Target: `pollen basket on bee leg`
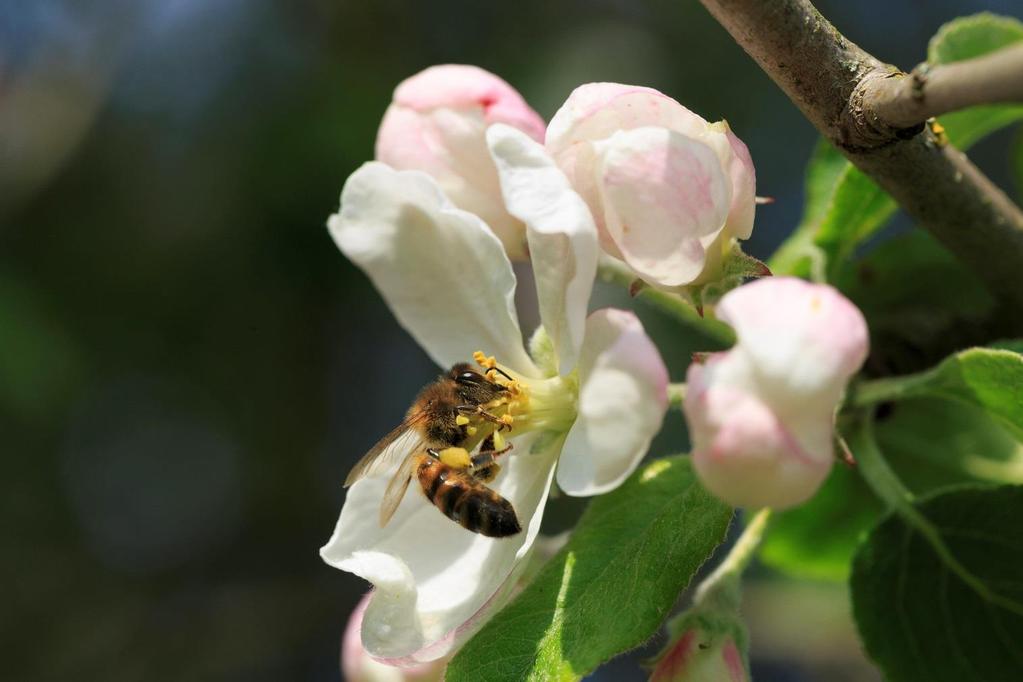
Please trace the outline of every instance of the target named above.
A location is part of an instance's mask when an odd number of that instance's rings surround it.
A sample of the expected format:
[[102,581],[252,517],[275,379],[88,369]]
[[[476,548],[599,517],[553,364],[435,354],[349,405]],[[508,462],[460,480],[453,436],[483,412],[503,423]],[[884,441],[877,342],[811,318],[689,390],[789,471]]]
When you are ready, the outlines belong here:
[[449,447],[443,449],[438,452],[438,456],[441,462],[454,468],[461,469],[469,468],[472,462],[471,458],[467,450],[461,447]]

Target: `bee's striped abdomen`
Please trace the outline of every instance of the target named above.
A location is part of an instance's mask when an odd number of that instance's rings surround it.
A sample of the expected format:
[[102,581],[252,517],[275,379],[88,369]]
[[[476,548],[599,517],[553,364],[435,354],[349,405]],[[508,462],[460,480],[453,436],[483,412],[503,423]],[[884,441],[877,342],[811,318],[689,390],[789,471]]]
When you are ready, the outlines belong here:
[[513,507],[508,501],[464,471],[447,465],[433,457],[425,456],[420,461],[417,471],[419,482],[427,498],[446,516],[471,531],[490,537],[505,537],[520,532],[521,528]]

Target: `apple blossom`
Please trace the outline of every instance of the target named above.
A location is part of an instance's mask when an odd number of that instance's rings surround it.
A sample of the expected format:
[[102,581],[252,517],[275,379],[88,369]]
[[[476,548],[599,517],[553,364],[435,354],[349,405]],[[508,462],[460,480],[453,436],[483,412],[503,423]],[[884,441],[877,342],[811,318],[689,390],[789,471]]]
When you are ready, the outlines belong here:
[[749,678],[740,652],[733,637],[724,632],[714,633],[695,625],[683,631],[660,656],[650,677],[650,682],[749,682]]
[[861,366],[868,351],[868,331],[861,311],[832,287],[792,278],[767,278],[738,288],[725,295],[717,308],[717,316],[734,327],[738,341],[730,351],[711,354],[702,364],[693,362],[688,371],[684,411],[690,428],[695,468],[706,488],[734,506],[784,508],[803,502],[815,493],[828,474],[833,461],[834,414],[849,379]]
[[493,123],[505,123],[523,131],[538,142],[543,140],[545,123],[515,89],[499,77],[475,66],[449,64],[430,67],[399,84],[381,123],[376,142],[376,159],[398,170],[421,170],[433,176],[449,200],[456,206],[477,215],[498,235],[513,259],[525,256],[525,237],[523,225],[504,209],[497,173],[487,149],[483,133]]
[[625,261],[639,277],[660,288],[673,289],[712,282],[720,276],[723,264],[738,239],[748,239],[752,230],[755,206],[755,172],[746,146],[732,133],[725,121],[711,124],[671,98],[650,88],[609,83],[592,83],[576,88],[551,121],[546,133],[546,147],[594,214],[602,246],[609,254]]
[[362,643],[371,655],[388,663],[405,664],[442,658],[472,634],[509,597],[532,549],[552,480],[568,495],[593,495],[617,487],[638,464],[667,410],[667,372],[655,347],[632,312],[605,309],[586,315],[598,254],[596,230],[586,206],[536,141],[510,126],[496,125],[487,133],[509,212],[525,224],[533,262],[542,326],[526,351],[513,303],[516,281],[504,247],[479,217],[454,206],[431,176],[419,171],[397,171],[381,163],[367,163],[349,178],[342,192],[340,212],[329,219],[329,229],[341,251],[367,273],[400,322],[438,364],[445,368],[474,357],[487,366],[494,362],[520,384],[525,395],[507,435],[515,449],[502,460],[503,471],[490,486],[514,505],[523,532],[498,540],[471,533],[434,511],[423,495],[410,490],[385,528],[379,527],[377,511],[389,476],[369,476],[350,487],[335,532],[320,554],[328,564],[364,577],[377,587],[363,618]]

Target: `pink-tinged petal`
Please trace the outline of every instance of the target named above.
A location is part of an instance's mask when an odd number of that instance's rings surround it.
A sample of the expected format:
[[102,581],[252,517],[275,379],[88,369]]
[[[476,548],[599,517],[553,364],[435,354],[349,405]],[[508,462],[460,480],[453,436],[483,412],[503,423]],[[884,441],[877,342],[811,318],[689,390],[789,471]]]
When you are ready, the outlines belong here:
[[701,238],[711,237],[723,228],[730,203],[730,187],[714,150],[704,143],[664,128],[646,127],[617,133],[595,146],[602,160],[596,168],[605,221],[605,229],[624,260],[646,281],[666,287],[685,285],[694,280],[704,268],[705,252]]
[[497,174],[486,148],[484,135],[487,126],[479,111],[437,109],[426,113],[392,104],[387,110],[378,133],[376,159],[396,169],[423,171],[435,179],[445,194],[456,206],[480,217],[500,239],[513,259],[524,258],[526,254],[524,226],[507,213],[502,202]]
[[445,658],[404,668],[387,665],[372,658],[362,646],[361,630],[364,614],[373,593],[367,593],[358,604],[350,617],[343,636],[341,650],[341,668],[343,679],[349,682],[438,682],[442,681],[446,662]]
[[724,644],[721,652],[724,663],[729,675],[728,682],[748,682],[745,666],[738,648],[733,640],[729,639]]
[[501,78],[481,68],[470,65],[447,64],[430,67],[400,83],[394,92],[394,103],[422,112],[438,108],[459,109],[478,109],[482,111],[484,120],[487,124],[504,123],[523,131],[536,141],[542,142],[545,134],[545,122],[526,102],[518,91]]
[[650,677],[650,682],[749,682],[741,655],[732,637],[719,634],[715,635],[695,626],[686,630],[659,659]]
[[556,157],[576,143],[603,139],[618,131],[650,126],[656,126],[679,130],[685,130],[693,126],[707,125],[706,121],[671,98],[652,88],[612,83],[592,83],[577,87],[554,116],[547,129],[545,143],[550,153]]
[[673,682],[686,679],[681,676],[685,673],[697,651],[699,631],[692,629],[686,631],[664,655],[658,662],[650,677],[649,682]]
[[399,170],[420,170],[432,176],[455,206],[479,216],[499,237],[512,258],[523,258],[526,254],[524,226],[505,211],[496,172],[486,146],[485,133],[487,127],[495,123],[505,123],[523,131],[535,139],[543,139],[544,123],[511,86],[496,76],[476,67],[459,65],[444,65],[428,68],[399,85],[379,129],[376,144],[376,159]]
[[604,219],[594,168],[598,161],[592,143],[609,137],[618,131],[647,126],[675,127],[679,126],[687,128],[707,124],[704,120],[672,99],[650,88],[610,83],[591,83],[576,88],[552,119],[547,129],[545,144],[548,151],[576,189],[590,207],[599,231],[602,245],[611,255],[618,256],[615,245],[604,232]]
[[603,309],[595,312],[587,319],[585,340],[580,357],[578,414],[564,444],[557,474],[558,485],[567,494],[577,496],[601,494],[618,486],[636,467],[645,454],[653,437],[659,431],[667,406],[667,371],[659,353],[634,314],[625,310]]
[[567,375],[575,366],[583,339],[588,303],[597,267],[598,251],[596,228],[586,204],[571,188],[564,175],[547,155],[543,147],[515,129],[496,124],[488,130],[487,139],[500,176],[505,202],[510,213],[525,223],[538,297],[541,320],[558,356],[560,374]]
[[779,411],[792,402],[794,411],[802,409],[806,398],[834,406],[849,379],[862,365],[868,352],[869,338],[866,323],[861,312],[834,288],[821,284],[812,284],[796,278],[773,277],[759,280],[733,290],[723,297],[717,308],[717,316],[735,328],[740,349],[748,355],[764,391]]
[[692,438],[696,471],[707,488],[726,501],[736,506],[785,508],[800,503],[813,495],[826,477],[833,461],[834,414],[848,379],[859,369],[867,353],[867,328],[860,311],[833,288],[792,278],[770,278],[740,287],[727,294],[717,307],[718,316],[736,329],[737,343],[729,352],[714,354],[702,364],[693,364],[688,371],[688,389],[684,410]]
[[729,381],[729,365],[742,362],[742,357],[732,352],[714,355],[703,365],[693,363],[687,373],[687,395],[683,406],[693,445],[694,466],[702,482],[712,493],[733,506],[756,508],[763,507],[785,508],[801,503],[813,495],[826,478],[833,461],[830,414],[817,414],[814,421],[809,416],[795,425],[786,423],[754,392]]
[[328,228],[342,252],[367,273],[401,324],[439,365],[445,367],[470,360],[477,349],[493,354],[513,369],[530,377],[539,373],[525,352],[514,306],[515,276],[501,243],[477,216],[453,207],[430,177],[417,171],[396,171],[381,163],[367,163],[349,177],[342,192],[340,212],[329,219]]
[[756,183],[755,171],[748,147],[729,129],[726,134],[732,154],[726,166],[732,185],[732,201],[728,218],[728,228],[732,236],[741,240],[747,239],[751,236],[755,217]]
[[[755,174],[748,150],[723,122],[711,124],[666,95],[649,88],[608,83],[594,83],[577,88],[555,115],[548,127],[545,143],[549,152],[591,209],[602,247],[608,254],[626,261],[643,278],[655,285],[670,289],[685,285],[706,283],[719,278],[722,255],[731,250],[734,239],[747,239],[751,234],[755,211]],[[719,173],[724,175],[725,197],[715,196],[715,201],[723,200],[725,204],[714,206],[715,214],[722,213],[724,218],[716,223],[712,230],[686,242],[682,258],[677,248],[666,249],[663,263],[653,254],[641,261],[631,258],[615,231],[621,231],[613,211],[607,204],[602,182],[606,151],[610,141],[624,134],[654,127],[709,147],[715,152]],[[648,235],[644,225],[625,224],[639,235],[637,239],[656,244],[660,234]],[[692,225],[671,223],[676,216],[666,214],[657,226],[689,232]],[[632,201],[639,208],[652,198],[638,196]],[[680,187],[665,181],[665,196]]]
[[536,540],[558,453],[550,450],[531,454],[529,438],[515,441],[515,448],[525,454],[505,459],[500,475],[490,486],[513,505],[524,531],[498,540],[467,531],[430,505],[414,480],[390,522],[382,529],[378,522],[378,509],[389,478],[385,476],[362,479],[350,487],[334,535],[319,553],[328,564],[362,577],[376,585],[361,627],[362,643],[369,655],[389,665],[408,666],[445,657],[475,633],[509,597]]

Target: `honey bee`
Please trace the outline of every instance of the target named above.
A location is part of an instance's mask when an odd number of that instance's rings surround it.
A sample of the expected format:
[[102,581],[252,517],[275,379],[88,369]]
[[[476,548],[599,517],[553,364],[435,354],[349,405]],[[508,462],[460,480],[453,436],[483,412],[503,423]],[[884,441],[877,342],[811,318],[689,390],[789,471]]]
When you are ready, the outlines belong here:
[[[497,367],[490,367],[483,373],[475,371],[469,363],[459,363],[421,390],[401,423],[374,445],[352,469],[345,482],[346,488],[364,477],[397,467],[385,490],[380,510],[380,525],[385,526],[397,509],[414,475],[427,499],[445,515],[468,530],[490,537],[506,537],[520,532],[521,527],[512,504],[486,485],[495,478],[501,468],[495,458],[511,449],[511,444],[505,445],[500,431],[510,427],[510,419],[488,412],[487,406],[501,404],[511,389],[491,378],[491,372],[504,376],[513,386],[512,378]],[[479,452],[469,455],[478,444]]]

